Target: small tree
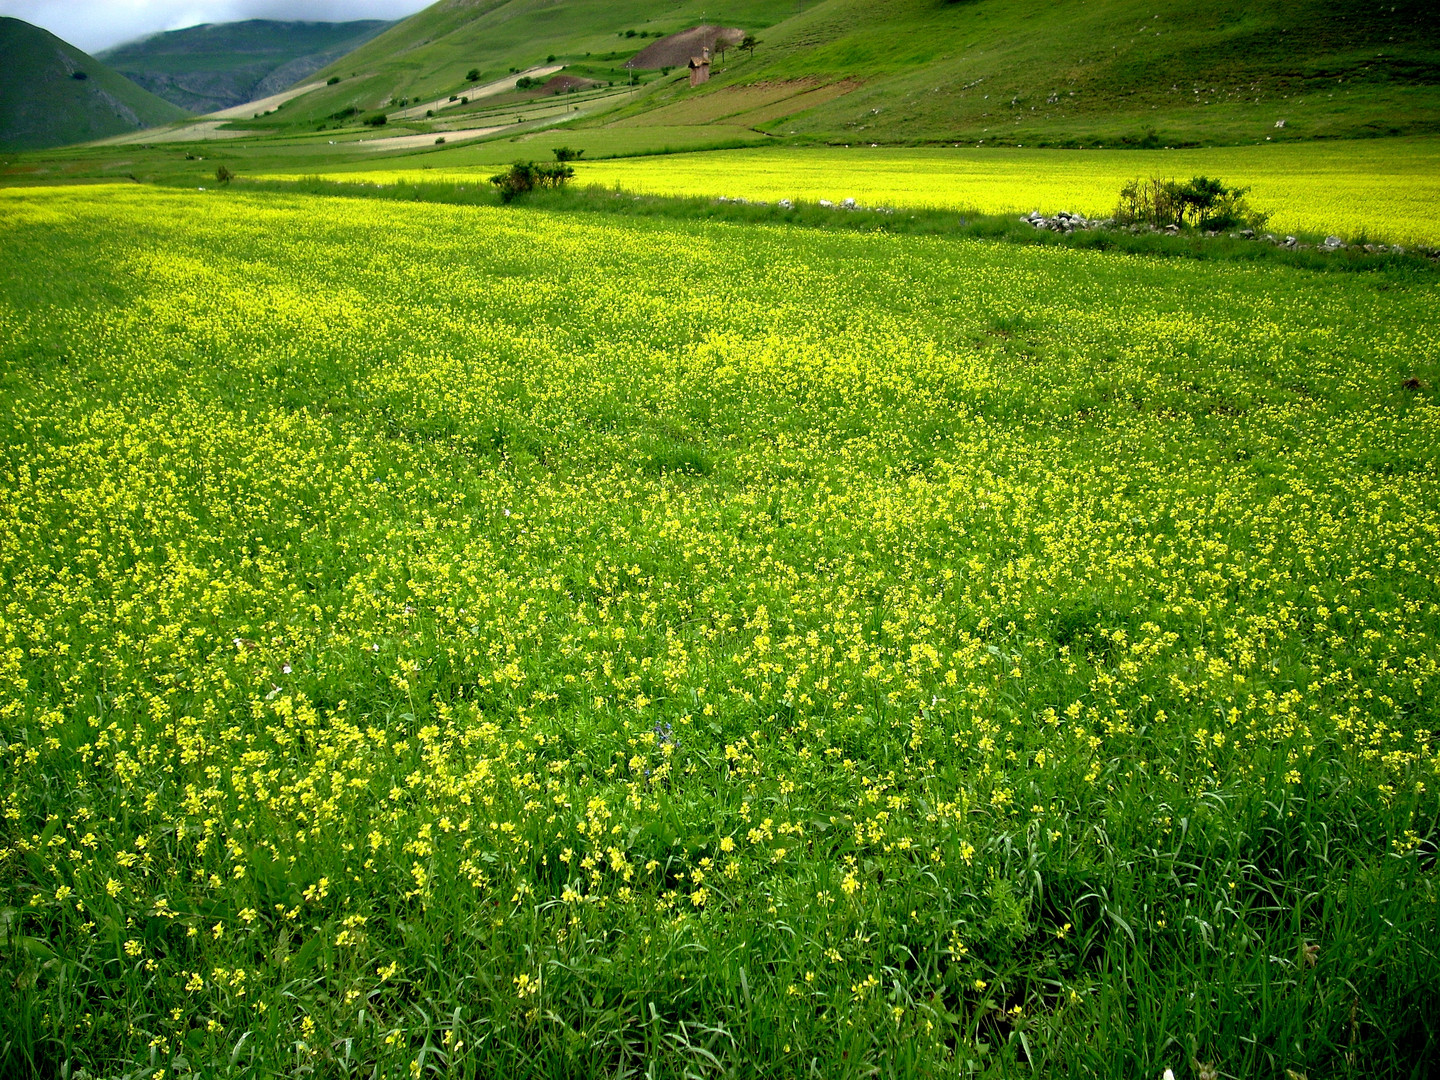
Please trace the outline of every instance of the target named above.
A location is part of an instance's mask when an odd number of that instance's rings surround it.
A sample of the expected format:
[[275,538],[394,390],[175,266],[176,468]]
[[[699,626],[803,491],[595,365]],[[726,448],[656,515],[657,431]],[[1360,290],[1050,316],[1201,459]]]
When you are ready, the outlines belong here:
[[583,156],[584,149],[573,149],[568,147],[553,148],[553,153],[557,162],[568,162],[578,160]]
[[761,42],[753,35],[748,33],[744,35],[739,47],[748,52],[753,59],[753,51]]
[[515,162],[506,172],[490,177],[490,183],[496,185],[503,203],[508,203],[518,196],[540,189],[548,188],[559,191],[574,175],[574,169],[565,163],[554,163]]
[[234,178],[234,174],[225,165],[221,164],[217,168],[215,172],[215,176],[217,183],[224,184],[230,183]]
[[374,127],[378,127],[386,125],[388,121],[387,115],[381,111],[367,116],[364,120],[364,124]]
[[1244,225],[1258,229],[1263,227],[1269,215],[1252,209],[1245,198],[1250,188],[1226,187],[1219,179],[1197,176],[1186,182],[1157,178],[1129,181],[1121,190],[1115,217],[1120,224],[1143,224],[1158,228],[1191,226],[1198,229],[1215,230]]
[[335,76],[331,76],[327,81],[326,86],[332,86],[338,84],[342,79],[337,75]]
[[471,68],[466,74],[466,79],[470,82],[476,82],[480,79],[481,74],[478,68]]

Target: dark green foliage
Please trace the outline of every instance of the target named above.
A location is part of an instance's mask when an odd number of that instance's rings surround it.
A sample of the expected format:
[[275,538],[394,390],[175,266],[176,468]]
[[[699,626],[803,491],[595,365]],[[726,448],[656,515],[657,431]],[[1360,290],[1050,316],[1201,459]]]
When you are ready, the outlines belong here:
[[466,74],[467,81],[474,82],[480,81],[481,73],[478,68],[471,68]]
[[217,167],[215,174],[216,181],[221,184],[229,184],[234,178],[234,174],[226,165],[222,164]]
[[574,168],[561,162],[551,163],[516,162],[505,172],[491,177],[490,181],[499,191],[502,201],[508,203],[518,196],[538,190],[558,190],[574,177]]
[[1142,224],[1157,228],[1182,227],[1215,230],[1247,226],[1255,230],[1263,227],[1269,216],[1252,208],[1245,199],[1250,188],[1227,187],[1220,180],[1199,176],[1187,181],[1157,178],[1132,180],[1122,187],[1115,217],[1119,225]]
[[383,126],[388,122],[388,118],[386,114],[382,112],[377,112],[365,117],[364,122],[367,126],[378,127]]
[[338,84],[341,80],[340,76],[336,75],[327,79],[326,86],[332,86]]
[[569,147],[558,147],[553,149],[556,162],[567,162],[579,160],[584,154],[584,149],[573,149]]
[[330,114],[329,118],[336,120],[344,120],[358,115],[360,111],[357,106],[348,106]]
[[515,84],[517,90],[527,90],[537,85],[540,85],[541,81],[528,76],[522,76]]

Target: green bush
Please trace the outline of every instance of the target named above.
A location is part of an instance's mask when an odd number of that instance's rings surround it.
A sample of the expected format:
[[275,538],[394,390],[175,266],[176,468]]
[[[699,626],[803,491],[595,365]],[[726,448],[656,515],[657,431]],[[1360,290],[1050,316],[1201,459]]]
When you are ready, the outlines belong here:
[[578,160],[583,156],[584,149],[573,149],[569,147],[559,147],[553,149],[553,153],[557,162],[566,162]]
[[1138,224],[1161,228],[1173,227],[1215,230],[1244,226],[1258,229],[1264,225],[1270,215],[1254,210],[1245,198],[1250,188],[1228,187],[1219,179],[1197,176],[1188,181],[1156,178],[1132,180],[1122,187],[1115,217],[1117,224]]
[[475,82],[479,80],[481,76],[480,70],[477,68],[471,68],[466,74],[466,79],[471,82]]
[[216,181],[221,184],[228,184],[234,177],[234,173],[222,164],[217,167],[215,174]]
[[339,76],[331,76],[327,81],[326,86],[332,86],[338,84],[341,80]]
[[388,122],[388,118],[386,114],[382,112],[378,112],[365,117],[364,124],[374,127],[384,126]]
[[526,90],[538,84],[539,81],[528,76],[522,76],[515,84],[517,90]]
[[491,177],[489,182],[497,186],[503,203],[508,203],[518,196],[539,189],[561,189],[574,175],[574,168],[559,162],[551,163],[516,162],[505,172]]

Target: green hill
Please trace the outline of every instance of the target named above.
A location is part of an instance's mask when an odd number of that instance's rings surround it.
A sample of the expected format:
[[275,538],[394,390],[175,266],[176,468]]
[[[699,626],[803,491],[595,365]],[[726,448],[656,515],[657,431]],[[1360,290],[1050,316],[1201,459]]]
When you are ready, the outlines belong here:
[[153,95],[85,53],[40,28],[15,18],[0,18],[0,136],[0,149],[40,149],[83,142],[183,119],[186,111]]
[[1379,6],[1358,0],[1183,0],[1159,7],[1148,0],[824,0],[794,3],[630,0],[443,0],[385,32],[321,72],[344,80],[297,103],[283,123],[313,123],[344,109],[371,109],[463,92],[471,71],[486,81],[554,58],[573,73],[617,84],[628,76],[623,63],[657,37],[705,22],[746,28],[761,39],[753,53],[733,48],[716,60],[710,84],[692,90],[682,70],[582,121],[589,126],[750,128],[773,135],[825,141],[1020,143],[1052,145],[1181,145],[1314,137],[1348,137],[1440,131],[1440,33],[1419,0]]
[[1245,142],[1279,138],[1410,134],[1440,130],[1440,30],[1420,0],[1378,6],[1365,0],[1182,0],[1164,5],[1138,0],[826,0],[774,27],[751,56],[736,50],[704,90],[671,87],[629,107],[634,123],[736,122],[775,134],[885,142],[950,141],[1051,144]]
[[360,46],[393,24],[376,20],[337,23],[255,20],[232,23],[203,25],[154,35],[98,54],[111,67],[157,95],[192,112],[205,113],[252,101],[290,86]]
[[314,122],[346,108],[374,109],[401,98],[414,102],[463,92],[472,83],[489,81],[543,63],[552,55],[579,76],[615,83],[630,78],[623,62],[655,39],[705,22],[762,30],[796,9],[793,4],[760,0],[568,0],[443,0],[396,25],[318,73],[323,77],[339,76],[343,81],[286,106],[287,122]]

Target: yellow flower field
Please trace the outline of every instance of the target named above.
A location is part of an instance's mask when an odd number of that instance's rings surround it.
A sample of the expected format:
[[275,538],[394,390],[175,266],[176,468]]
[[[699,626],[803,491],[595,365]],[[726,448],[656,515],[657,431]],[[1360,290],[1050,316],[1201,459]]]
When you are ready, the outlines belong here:
[[8,987],[0,1064],[8,1075],[753,1076],[1157,1075],[1197,1059],[1232,1075],[1401,1074],[1440,1007],[1436,689],[1440,689],[1440,295],[1423,272],[1327,273],[960,240],[260,193],[104,188],[0,190],[0,986]]
[[988,149],[889,149],[739,150],[594,162],[579,166],[578,181],[648,193],[840,201],[850,196],[867,205],[955,207],[988,213],[1068,210],[1093,216],[1113,213],[1121,185],[1137,177],[1219,176],[1230,184],[1252,187],[1251,203],[1272,214],[1270,229],[1425,242],[1440,240],[1435,208],[1440,202],[1440,139],[1413,139],[1158,151]]

